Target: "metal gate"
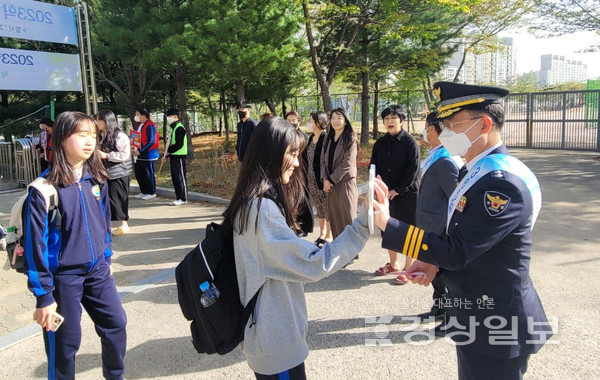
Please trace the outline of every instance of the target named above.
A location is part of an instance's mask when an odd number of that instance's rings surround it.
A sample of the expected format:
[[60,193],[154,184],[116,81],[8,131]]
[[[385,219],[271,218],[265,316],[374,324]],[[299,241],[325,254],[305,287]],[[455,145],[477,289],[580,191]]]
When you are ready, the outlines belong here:
[[38,153],[35,146],[38,142],[36,140],[28,138],[23,138],[15,140],[15,164],[17,184],[19,186],[26,186],[38,176],[40,172],[40,161]]
[[510,94],[505,100],[505,111],[506,119],[502,138],[509,147],[519,147],[549,149],[587,150],[600,150],[600,90],[582,90],[580,91],[548,92],[540,93],[522,93]]

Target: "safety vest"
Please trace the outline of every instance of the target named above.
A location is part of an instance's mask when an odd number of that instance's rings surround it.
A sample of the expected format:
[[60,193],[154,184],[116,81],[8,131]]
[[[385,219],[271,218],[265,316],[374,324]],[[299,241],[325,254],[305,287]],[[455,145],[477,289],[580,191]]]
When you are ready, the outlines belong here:
[[[187,155],[187,132],[184,136],[183,145],[180,149],[175,152],[169,153],[172,155]],[[175,145],[176,143],[175,138],[176,140],[176,130],[179,128],[185,128],[181,122],[177,122],[176,126],[173,129],[171,133],[171,140],[170,145]]]

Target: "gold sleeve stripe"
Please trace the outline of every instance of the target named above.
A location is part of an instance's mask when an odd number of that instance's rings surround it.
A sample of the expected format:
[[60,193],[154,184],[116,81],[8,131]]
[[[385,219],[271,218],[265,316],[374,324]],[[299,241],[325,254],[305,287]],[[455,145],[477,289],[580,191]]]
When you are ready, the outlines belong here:
[[416,244],[414,251],[412,255],[413,259],[417,260],[420,252],[421,244],[424,234],[425,231],[421,229],[419,232]]
[[410,225],[409,229],[405,238],[405,241],[404,246],[402,252],[403,254],[408,255],[408,251],[409,243],[411,236],[415,227],[412,225]]
[[406,253],[407,256],[412,257],[413,257],[413,252],[415,247],[415,243],[417,239],[417,236],[421,230],[422,229],[416,228],[415,228],[411,238],[411,241],[410,246],[407,252]]

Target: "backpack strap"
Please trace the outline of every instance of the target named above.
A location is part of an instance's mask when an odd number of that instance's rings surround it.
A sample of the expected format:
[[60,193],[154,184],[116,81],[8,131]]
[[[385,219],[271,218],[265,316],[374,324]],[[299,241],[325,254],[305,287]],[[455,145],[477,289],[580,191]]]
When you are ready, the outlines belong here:
[[251,327],[256,324],[256,321],[254,317],[254,313],[257,300],[261,290],[264,285],[265,284],[263,284],[256,293],[244,309],[243,319],[244,323],[244,328],[249,319],[252,318],[249,328],[253,328]]
[[48,183],[46,179],[42,177],[38,177],[28,185],[28,188],[33,187],[39,191],[43,196],[45,200],[46,206],[46,210],[48,214],[49,220],[50,223],[57,219],[57,226],[60,226],[60,218],[56,219],[59,215],[58,204],[58,195],[55,187],[49,183]]

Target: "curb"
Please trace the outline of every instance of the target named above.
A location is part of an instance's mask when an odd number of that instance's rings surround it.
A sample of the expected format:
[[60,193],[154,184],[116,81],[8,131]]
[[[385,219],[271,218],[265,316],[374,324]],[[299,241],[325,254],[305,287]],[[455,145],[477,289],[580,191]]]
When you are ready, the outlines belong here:
[[[227,205],[229,204],[230,200],[201,193],[195,192],[188,192],[188,200],[206,202]],[[174,189],[170,188],[160,187],[156,187],[156,194],[162,196],[170,197],[175,198],[175,193]],[[139,193],[139,185],[131,183],[129,192],[135,194]]]
[[[151,276],[142,279],[130,285],[116,287],[120,298],[122,300],[131,296],[137,294],[150,288],[158,283],[162,282],[174,276],[175,272],[175,268],[169,268]],[[1,351],[23,341],[41,334],[43,332],[37,323],[34,323],[4,335],[0,336],[0,351]]]

